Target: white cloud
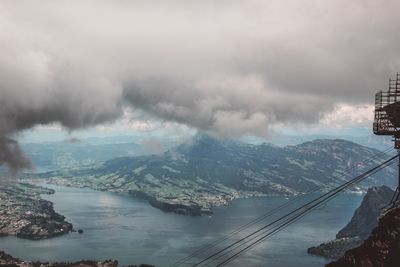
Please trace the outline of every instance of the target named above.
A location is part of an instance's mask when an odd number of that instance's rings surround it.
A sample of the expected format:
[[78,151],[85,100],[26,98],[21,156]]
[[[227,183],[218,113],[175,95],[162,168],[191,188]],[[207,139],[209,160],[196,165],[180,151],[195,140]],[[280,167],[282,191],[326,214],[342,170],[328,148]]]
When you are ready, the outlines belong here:
[[331,128],[353,128],[363,126],[368,126],[372,127],[373,120],[374,116],[374,105],[356,105],[340,104],[335,107],[334,112],[324,115],[320,122],[322,125]]

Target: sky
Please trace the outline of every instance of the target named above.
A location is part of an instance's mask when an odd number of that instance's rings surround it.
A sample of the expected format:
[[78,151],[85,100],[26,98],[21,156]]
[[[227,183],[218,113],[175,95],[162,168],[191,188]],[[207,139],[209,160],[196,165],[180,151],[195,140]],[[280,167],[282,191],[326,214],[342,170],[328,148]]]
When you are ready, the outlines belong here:
[[118,0],[42,1],[2,0],[0,4],[0,163],[5,163],[14,168],[26,167],[29,163],[14,140],[41,131],[55,130],[67,135],[127,131],[164,134],[186,134],[199,131],[231,138],[250,136],[266,139],[279,132],[335,131],[367,131],[372,121],[374,92],[387,87],[387,79],[400,70],[399,1],[357,0],[352,1],[340,0],[213,0],[196,1],[192,0]]

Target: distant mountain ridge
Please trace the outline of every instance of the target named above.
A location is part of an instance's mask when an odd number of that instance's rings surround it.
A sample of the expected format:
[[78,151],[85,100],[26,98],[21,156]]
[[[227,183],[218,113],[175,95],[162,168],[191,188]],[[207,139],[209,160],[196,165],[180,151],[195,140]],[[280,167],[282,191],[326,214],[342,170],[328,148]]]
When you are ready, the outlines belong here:
[[[76,138],[71,138],[61,141],[37,142],[21,142],[22,149],[32,161],[32,165],[36,168],[36,172],[41,172],[67,168],[85,167],[119,157],[126,157],[156,154],[166,151],[171,148],[176,147],[179,142],[177,138],[165,137],[159,139],[150,137],[146,138],[133,135],[119,135],[121,136],[99,137],[92,137],[80,139]],[[292,146],[312,141],[316,139],[335,139],[331,136],[316,135],[302,136],[298,136],[276,135],[270,140],[272,144],[282,147],[291,145]],[[345,136],[342,138],[365,146],[383,150],[391,144],[391,139],[377,139],[373,136]],[[205,135],[199,134],[193,137],[193,140]],[[0,167],[0,172],[6,172],[5,167]]]
[[276,145],[282,146],[293,145],[297,145],[306,142],[312,141],[318,139],[341,139],[346,140],[365,146],[384,151],[387,148],[392,146],[392,141],[390,136],[377,136],[371,133],[370,135],[343,135],[339,136],[327,135],[287,135],[283,134],[275,135],[272,137],[270,142]]
[[[343,140],[316,140],[295,146],[280,147],[269,144],[254,145],[228,140],[219,140],[206,135],[198,135],[192,140],[160,155],[132,157],[123,157],[109,160],[97,167],[71,170],[63,170],[44,174],[40,176],[49,179],[50,182],[67,184],[74,186],[85,186],[101,190],[129,192],[135,195],[149,198],[154,205],[158,207],[168,206],[168,210],[183,213],[196,214],[209,211],[212,206],[224,205],[234,198],[262,195],[283,194],[290,195],[304,192],[316,186],[331,187],[350,177],[340,177],[340,174],[354,164],[365,160],[383,152]],[[384,174],[369,180],[365,187],[373,185],[386,184],[393,186],[395,182],[392,178],[393,169],[386,169]],[[379,157],[368,164],[360,164],[360,171],[379,164]],[[180,207],[175,211],[174,206]]]
[[65,141],[66,142],[29,143],[22,145],[22,149],[32,161],[32,164],[39,170],[52,170],[64,168],[79,167],[88,166],[117,157],[124,156],[132,156],[140,154],[140,146],[137,144],[132,142],[128,143],[110,144],[93,144],[81,141],[69,142]]

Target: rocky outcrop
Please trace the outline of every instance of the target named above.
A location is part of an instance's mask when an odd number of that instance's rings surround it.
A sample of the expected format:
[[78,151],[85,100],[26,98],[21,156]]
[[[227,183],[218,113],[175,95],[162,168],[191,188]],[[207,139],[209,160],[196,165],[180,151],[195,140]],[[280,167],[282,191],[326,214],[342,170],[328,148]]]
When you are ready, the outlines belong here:
[[359,208],[355,212],[351,220],[343,229],[339,231],[336,237],[337,238],[351,237],[358,236],[363,240],[367,238],[371,232],[371,230],[377,226],[379,217],[382,213],[384,208],[389,204],[394,193],[394,191],[385,185],[380,187],[374,187],[370,188],[364,198]]
[[338,233],[335,240],[321,244],[316,247],[312,247],[308,249],[308,253],[334,259],[337,259],[344,255],[346,251],[358,246],[368,237],[372,230],[377,226],[379,218],[383,211],[383,208],[388,205],[394,193],[391,189],[385,186],[373,187],[369,189],[362,202],[359,208],[358,207],[349,223],[342,229]]
[[360,246],[346,252],[344,256],[337,261],[326,265],[328,267],[390,267],[396,267],[400,266],[400,207],[387,213],[380,219],[379,224],[372,232],[369,238]]

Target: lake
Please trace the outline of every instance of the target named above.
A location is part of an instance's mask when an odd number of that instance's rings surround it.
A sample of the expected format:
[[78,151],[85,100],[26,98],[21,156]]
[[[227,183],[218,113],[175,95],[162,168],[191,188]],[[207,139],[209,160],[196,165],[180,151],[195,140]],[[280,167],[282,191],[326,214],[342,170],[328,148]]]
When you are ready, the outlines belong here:
[[[73,233],[47,240],[33,241],[9,237],[1,238],[0,249],[20,258],[28,260],[73,261],[83,259],[103,260],[112,258],[118,260],[121,265],[145,263],[161,266],[167,266],[186,256],[203,245],[211,242],[288,200],[284,197],[267,197],[235,200],[229,207],[215,208],[213,216],[191,217],[167,213],[152,207],[145,201],[121,194],[50,185],[46,186],[56,190],[55,195],[43,195],[44,198],[53,202],[56,211],[65,216],[73,224],[75,229],[83,229],[84,234]],[[346,224],[361,201],[361,196],[356,194],[344,194],[262,243],[239,258],[228,266],[240,266],[303,267],[322,266],[329,261],[320,257],[308,255],[306,251],[308,247],[333,239],[338,230]]]

